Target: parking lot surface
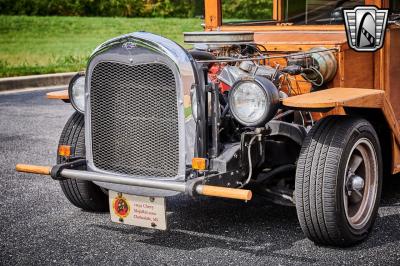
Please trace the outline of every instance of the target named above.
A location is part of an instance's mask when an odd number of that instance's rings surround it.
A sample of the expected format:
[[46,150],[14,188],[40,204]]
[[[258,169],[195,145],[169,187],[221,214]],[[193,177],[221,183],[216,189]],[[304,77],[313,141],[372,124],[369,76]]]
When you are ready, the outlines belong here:
[[400,178],[385,178],[383,198],[375,228],[368,240],[360,245],[349,249],[342,249],[317,246],[305,238],[299,226],[294,208],[273,205],[258,197],[247,203],[238,201],[209,198],[192,199],[185,196],[178,196],[167,199],[168,231],[158,231],[115,224],[111,222],[109,213],[95,213],[85,212],[71,205],[63,195],[59,184],[48,177],[17,173],[13,169],[18,162],[45,165],[55,164],[57,142],[63,126],[73,111],[70,105],[57,101],[45,99],[45,90],[4,95],[0,95],[0,265],[31,264],[99,264],[180,265],[339,265],[400,265]]

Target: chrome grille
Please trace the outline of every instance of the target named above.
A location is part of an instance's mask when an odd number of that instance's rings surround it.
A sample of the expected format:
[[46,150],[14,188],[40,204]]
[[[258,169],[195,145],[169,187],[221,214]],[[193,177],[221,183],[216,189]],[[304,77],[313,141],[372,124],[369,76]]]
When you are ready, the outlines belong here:
[[173,177],[178,174],[179,160],[179,145],[176,83],[174,74],[168,66],[159,63],[135,65],[129,65],[113,62],[100,62],[93,68],[90,85],[91,130],[93,163],[96,168],[108,171],[132,175],[166,177]]

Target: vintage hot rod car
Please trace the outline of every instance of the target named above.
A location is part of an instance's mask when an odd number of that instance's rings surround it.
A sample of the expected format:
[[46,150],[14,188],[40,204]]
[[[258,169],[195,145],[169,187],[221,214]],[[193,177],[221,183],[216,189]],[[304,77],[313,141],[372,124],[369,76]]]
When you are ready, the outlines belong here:
[[[71,203],[85,210],[100,211],[110,210],[112,221],[166,230],[165,211],[165,198],[182,192],[195,197],[202,195],[245,200],[251,200],[252,192],[261,194],[278,203],[296,206],[300,226],[306,236],[314,242],[327,245],[348,246],[364,240],[371,230],[378,211],[383,177],[400,172],[400,108],[398,101],[400,94],[400,31],[395,13],[399,8],[399,1],[379,0],[351,1],[290,1],[274,0],[272,20],[225,22],[220,0],[205,0],[205,32],[184,33],[185,42],[194,46],[189,51],[170,40],[147,32],[138,32],[117,37],[102,44],[91,55],[85,73],[79,73],[71,81],[68,91],[48,93],[48,98],[70,101],[76,111],[68,121],[61,135],[56,166],[50,167],[17,165],[18,171],[51,175],[54,179],[59,180],[64,193]],[[390,9],[383,47],[376,52],[359,52],[350,48],[346,37],[343,9],[366,5]]]

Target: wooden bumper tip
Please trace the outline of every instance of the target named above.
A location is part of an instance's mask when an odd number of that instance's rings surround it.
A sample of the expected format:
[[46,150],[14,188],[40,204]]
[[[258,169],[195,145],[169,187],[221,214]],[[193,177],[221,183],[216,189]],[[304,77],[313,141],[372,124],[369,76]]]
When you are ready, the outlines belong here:
[[239,189],[222,187],[203,185],[198,189],[198,193],[202,195],[209,196],[219,197],[224,198],[236,199],[241,200],[248,201],[252,199],[252,192],[251,190]]
[[16,171],[20,172],[29,173],[46,175],[50,175],[51,169],[51,167],[47,166],[28,165],[26,164],[17,164],[15,168],[16,170]]

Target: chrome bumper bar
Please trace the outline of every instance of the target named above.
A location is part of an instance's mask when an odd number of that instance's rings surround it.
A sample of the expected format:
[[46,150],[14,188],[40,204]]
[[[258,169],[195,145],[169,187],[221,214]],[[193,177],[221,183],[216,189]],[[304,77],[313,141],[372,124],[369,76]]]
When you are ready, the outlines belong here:
[[86,170],[76,170],[63,168],[59,168],[57,165],[53,167],[41,166],[18,164],[15,169],[20,172],[47,175],[51,175],[55,179],[75,179],[82,180],[103,182],[126,185],[158,189],[170,190],[172,191],[181,192],[192,196],[199,195],[236,199],[248,201],[252,199],[252,193],[250,190],[229,188],[223,187],[205,185],[201,184],[201,180],[196,180],[196,179],[185,182],[178,182],[158,180],[147,179],[124,176],[85,171]]
[[63,178],[76,179],[91,181],[103,182],[143,187],[161,189],[174,191],[186,193],[186,183],[182,182],[178,182],[157,180],[137,178],[128,177],[108,174],[78,170],[65,169],[61,171]]

